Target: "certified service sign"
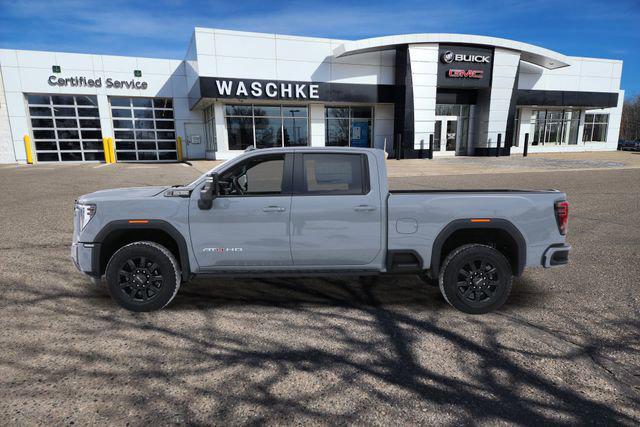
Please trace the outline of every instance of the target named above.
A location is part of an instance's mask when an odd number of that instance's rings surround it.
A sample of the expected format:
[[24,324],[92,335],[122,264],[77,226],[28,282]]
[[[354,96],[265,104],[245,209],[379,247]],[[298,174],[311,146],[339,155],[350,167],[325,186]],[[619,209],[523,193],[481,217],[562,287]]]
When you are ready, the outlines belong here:
[[[68,77],[58,77],[52,74],[48,79],[48,84],[51,86],[68,87],[78,87],[101,88],[103,84],[102,78],[93,79],[82,76]],[[119,89],[144,90],[148,88],[148,83],[145,81],[133,80],[115,80],[111,78],[106,78],[104,82],[104,87],[108,89],[112,88]]]

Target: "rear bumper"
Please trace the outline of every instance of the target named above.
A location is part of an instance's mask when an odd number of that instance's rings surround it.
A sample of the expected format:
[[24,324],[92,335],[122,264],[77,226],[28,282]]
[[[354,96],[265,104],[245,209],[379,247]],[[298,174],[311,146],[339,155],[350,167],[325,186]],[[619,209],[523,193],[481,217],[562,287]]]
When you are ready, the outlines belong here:
[[566,244],[561,244],[559,245],[554,245],[548,248],[545,252],[542,258],[542,264],[545,268],[549,268],[568,264],[569,258],[569,253],[571,250],[571,246]]

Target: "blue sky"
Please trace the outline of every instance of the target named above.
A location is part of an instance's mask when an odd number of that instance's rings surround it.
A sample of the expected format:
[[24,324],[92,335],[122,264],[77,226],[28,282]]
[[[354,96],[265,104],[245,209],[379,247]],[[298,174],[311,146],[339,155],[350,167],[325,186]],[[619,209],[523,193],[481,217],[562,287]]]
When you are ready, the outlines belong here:
[[194,26],[311,36],[353,39],[404,33],[439,32],[468,33],[509,38],[538,45],[569,55],[624,59],[622,88],[627,91],[627,98],[640,93],[640,0],[540,0],[518,1],[418,0],[385,2],[376,0],[360,1],[333,0],[315,1],[189,1],[183,0],[125,1],[50,0],[14,1],[0,0],[0,47],[9,48],[156,57],[183,58]]

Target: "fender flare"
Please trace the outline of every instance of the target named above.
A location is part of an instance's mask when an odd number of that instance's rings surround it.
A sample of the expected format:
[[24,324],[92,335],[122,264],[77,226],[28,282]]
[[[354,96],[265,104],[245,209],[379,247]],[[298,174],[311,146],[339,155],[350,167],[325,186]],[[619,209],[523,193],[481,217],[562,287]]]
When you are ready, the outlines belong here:
[[518,262],[513,275],[520,276],[524,270],[526,263],[526,242],[521,232],[514,224],[507,220],[499,218],[487,218],[489,222],[471,222],[471,218],[465,219],[457,219],[447,224],[440,232],[434,241],[431,255],[430,272],[432,277],[438,277],[441,267],[440,262],[442,249],[447,239],[455,232],[461,230],[484,229],[498,229],[506,232],[513,238],[516,243],[517,249],[517,258]]
[[183,281],[187,281],[191,275],[188,247],[183,235],[171,224],[163,220],[148,220],[148,223],[129,223],[128,220],[116,220],[108,223],[96,234],[91,262],[93,275],[99,277],[102,275],[100,265],[102,243],[106,240],[109,235],[114,232],[124,230],[130,231],[137,230],[160,230],[167,233],[176,243],[178,248],[181,268],[181,274]]

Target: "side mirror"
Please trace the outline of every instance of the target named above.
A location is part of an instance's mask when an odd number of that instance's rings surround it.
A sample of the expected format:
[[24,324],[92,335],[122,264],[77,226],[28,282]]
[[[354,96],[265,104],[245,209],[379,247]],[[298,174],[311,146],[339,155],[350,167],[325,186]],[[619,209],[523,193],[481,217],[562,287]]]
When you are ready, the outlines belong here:
[[198,201],[198,207],[202,210],[207,210],[211,209],[213,205],[213,201],[219,194],[219,177],[218,173],[213,173],[207,177],[205,183],[204,187],[200,191],[200,197]]

